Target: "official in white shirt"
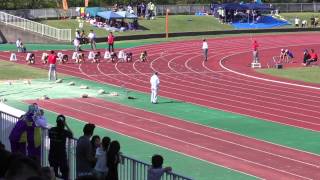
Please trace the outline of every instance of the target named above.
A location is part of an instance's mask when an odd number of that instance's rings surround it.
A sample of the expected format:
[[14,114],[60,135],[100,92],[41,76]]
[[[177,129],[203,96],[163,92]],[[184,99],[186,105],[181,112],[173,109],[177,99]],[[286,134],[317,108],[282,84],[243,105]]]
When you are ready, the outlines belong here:
[[95,43],[96,39],[96,36],[94,32],[92,31],[94,30],[90,30],[90,33],[88,35],[89,40],[92,50],[96,50],[96,41]]
[[207,61],[208,55],[208,45],[206,41],[206,39],[203,39],[202,49],[204,53],[204,54],[205,61]]
[[151,88],[151,103],[156,104],[157,102],[157,97],[159,88],[160,82],[158,75],[158,74],[156,71],[152,76],[150,80]]

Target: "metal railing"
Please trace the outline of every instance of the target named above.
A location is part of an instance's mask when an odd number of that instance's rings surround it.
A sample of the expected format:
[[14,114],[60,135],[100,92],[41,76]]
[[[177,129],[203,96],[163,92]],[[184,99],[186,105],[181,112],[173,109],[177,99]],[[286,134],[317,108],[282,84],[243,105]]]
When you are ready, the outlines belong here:
[[4,23],[4,24],[13,26],[36,33],[59,40],[66,41],[70,41],[71,43],[71,29],[60,29],[43,24],[33,21],[20,17],[9,14],[4,12],[0,12],[0,22]]
[[[151,165],[146,163],[124,155],[121,155],[122,159],[122,161],[119,165],[118,170],[119,175],[119,179],[124,180],[147,180],[148,169],[152,166]],[[192,180],[192,178],[187,177],[171,172],[167,172],[162,176],[161,180]]]
[[[10,145],[9,136],[14,126],[19,119],[17,115],[10,114],[0,109],[0,132],[1,130],[0,137],[0,141],[5,145],[6,149],[11,150]],[[71,139],[67,138],[66,148],[68,161],[69,169],[69,179],[71,180],[75,180],[76,178],[76,149],[77,139]],[[48,129],[46,128],[42,128],[41,131],[41,159],[40,157],[41,166],[45,167],[49,166],[48,155],[49,155],[50,141],[48,134]]]
[[[127,156],[125,155],[121,155],[122,162],[119,165],[118,172],[121,180],[147,180],[147,172],[151,165],[146,163]],[[14,126],[19,119],[20,113],[19,115],[11,113],[5,112],[5,110],[0,108],[0,141],[5,145],[6,149],[10,149],[9,136]],[[77,139],[67,139],[66,147],[69,169],[69,180],[76,180],[76,151]],[[48,157],[50,145],[50,140],[48,136],[48,129],[44,128],[43,127],[42,131],[41,148],[41,166],[49,166]],[[191,178],[185,177],[181,175],[172,172],[168,172],[163,175],[161,180],[194,180]]]

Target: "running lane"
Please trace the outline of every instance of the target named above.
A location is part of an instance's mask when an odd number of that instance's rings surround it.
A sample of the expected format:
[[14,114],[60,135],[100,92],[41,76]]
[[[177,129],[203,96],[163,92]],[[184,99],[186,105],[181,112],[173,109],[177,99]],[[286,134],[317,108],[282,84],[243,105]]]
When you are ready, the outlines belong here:
[[[202,62],[201,41],[188,41],[150,45],[127,49],[125,50],[133,52],[136,61],[132,63],[107,63],[104,61],[99,64],[84,63],[80,65],[71,63],[58,66],[58,71],[98,82],[111,84],[149,93],[149,79],[152,72],[156,71],[160,72],[161,88],[159,95],[203,106],[244,115],[293,126],[318,131],[320,130],[320,92],[318,89],[306,87],[305,85],[319,87],[319,85],[297,82],[258,74],[249,67],[251,60],[251,37],[238,37],[236,38],[225,38],[211,39],[208,41],[210,46],[209,57],[209,61],[205,63]],[[280,48],[288,48],[293,49],[297,55],[300,49],[318,47],[317,43],[320,44],[320,39],[316,38],[319,33],[309,33],[311,34],[270,35],[253,37],[260,43],[260,54],[261,60],[264,66],[273,55],[277,55]],[[139,55],[144,50],[148,51],[148,60],[145,64],[137,61]],[[288,82],[287,84],[249,77],[248,75]],[[18,54],[19,63],[23,63],[24,54]],[[9,57],[9,53],[1,53],[0,58]],[[47,68],[47,67],[36,63],[35,67]],[[36,57],[40,58],[42,52],[36,52]],[[70,57],[72,52],[64,51]],[[293,83],[305,86],[300,86],[292,85]]]
[[[125,106],[93,98],[85,99],[61,99],[41,101],[36,101],[43,108],[77,118],[81,120],[87,121],[98,125],[148,142],[155,143],[167,148],[227,167],[265,179],[315,179],[320,176],[318,169],[320,164],[320,157],[315,155],[271,144],[246,137],[180,120]],[[35,101],[27,101],[31,103]]]

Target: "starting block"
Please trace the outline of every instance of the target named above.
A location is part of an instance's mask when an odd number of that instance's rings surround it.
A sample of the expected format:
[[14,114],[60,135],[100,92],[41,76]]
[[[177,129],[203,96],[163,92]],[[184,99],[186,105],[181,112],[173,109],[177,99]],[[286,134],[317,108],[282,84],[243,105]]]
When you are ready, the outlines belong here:
[[125,54],[123,50],[120,50],[118,56],[119,61],[121,62],[125,61]]
[[78,53],[77,52],[73,52],[72,59],[72,60],[76,60],[77,59],[77,55]]
[[95,55],[96,54],[92,51],[90,51],[88,57],[89,61],[91,58],[91,60],[94,59]]
[[105,59],[111,59],[111,55],[109,51],[105,51],[104,58]]
[[261,63],[251,63],[251,68],[261,68]]
[[15,53],[11,53],[10,57],[10,61],[17,61],[17,57]]

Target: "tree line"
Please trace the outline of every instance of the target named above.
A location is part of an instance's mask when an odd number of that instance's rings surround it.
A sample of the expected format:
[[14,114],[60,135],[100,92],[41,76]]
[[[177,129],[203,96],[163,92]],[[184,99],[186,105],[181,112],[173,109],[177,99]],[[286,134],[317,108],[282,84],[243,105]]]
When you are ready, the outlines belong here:
[[[62,0],[0,0],[0,10],[11,9],[26,9],[47,8],[62,8]],[[244,0],[240,1],[230,0],[152,0],[156,4],[204,4],[217,3],[240,2],[252,2],[252,0]],[[129,4],[129,3],[134,5],[142,1],[148,2],[149,0],[89,0],[89,6],[109,6],[115,3],[120,4]],[[268,3],[311,3],[319,0],[263,0],[263,2]],[[68,0],[69,7],[79,7],[84,6],[84,0]]]

